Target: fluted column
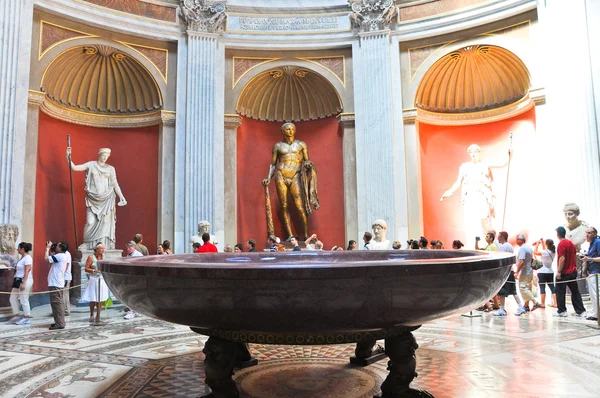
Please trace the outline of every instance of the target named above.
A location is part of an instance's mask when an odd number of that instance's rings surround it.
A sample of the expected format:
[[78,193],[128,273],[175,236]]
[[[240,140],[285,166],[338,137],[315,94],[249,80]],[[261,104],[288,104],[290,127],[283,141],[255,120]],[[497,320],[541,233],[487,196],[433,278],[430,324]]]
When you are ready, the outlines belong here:
[[370,231],[372,222],[378,219],[384,219],[388,224],[388,236],[394,239],[396,228],[396,201],[394,173],[394,132],[393,99],[391,88],[392,75],[390,49],[390,30],[382,30],[371,32],[359,33],[359,42],[353,46],[353,54],[355,69],[356,147],[357,191],[358,203],[358,231],[359,237],[365,231]]
[[358,216],[357,200],[356,156],[355,114],[345,113],[339,115],[337,118],[342,130],[343,154],[344,199],[345,223],[345,236],[346,240],[359,240],[357,214]]
[[15,224],[20,227],[22,223],[23,193],[23,177],[24,173],[26,140],[28,82],[30,65],[31,39],[31,32],[33,17],[33,4],[31,0],[11,1],[0,1],[0,134],[0,223],[8,223]]
[[175,188],[175,146],[176,136],[175,132],[176,124],[176,113],[172,111],[166,111],[162,110],[161,115],[162,121],[159,132],[159,169],[158,228],[158,241],[161,242],[166,239],[172,241],[174,240],[174,212],[175,200],[174,196]]
[[225,198],[224,202],[225,220],[224,243],[235,244],[237,241],[237,129],[242,125],[242,118],[237,115],[225,115],[224,124],[225,129],[224,144],[225,152],[224,165],[224,186]]

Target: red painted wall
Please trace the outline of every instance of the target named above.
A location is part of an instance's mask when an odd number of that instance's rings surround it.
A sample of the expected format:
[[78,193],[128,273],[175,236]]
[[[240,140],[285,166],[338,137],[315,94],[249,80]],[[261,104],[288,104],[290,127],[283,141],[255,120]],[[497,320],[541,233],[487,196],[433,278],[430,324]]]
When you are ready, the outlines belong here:
[[[327,250],[336,245],[345,245],[344,198],[342,140],[341,130],[335,117],[318,120],[295,123],[297,128],[296,139],[307,142],[309,158],[316,166],[318,174],[318,194],[321,207],[309,217],[309,233],[317,233]],[[267,235],[264,192],[261,182],[268,174],[273,144],[281,141],[280,122],[265,122],[244,118],[237,136],[237,177],[238,241],[242,242],[251,238],[256,239],[259,250],[264,247]],[[270,192],[276,235],[283,239],[287,238],[281,225],[279,204],[274,181],[270,185]],[[291,213],[294,218],[295,207],[291,205]],[[302,234],[301,230],[295,229],[296,234]],[[293,226],[300,226],[296,221]]]
[[[513,131],[513,155],[511,160],[508,190],[505,229],[512,236],[525,230],[531,222],[532,212],[527,203],[534,201],[532,177],[535,170],[535,109],[531,110],[513,118],[497,122],[468,126],[437,126],[419,123],[418,128],[421,147],[420,155],[421,165],[422,203],[424,234],[429,240],[441,238],[446,248],[451,248],[452,240],[459,239],[469,247],[473,246],[475,242],[465,242],[461,201],[461,187],[452,196],[440,202],[442,194],[451,187],[456,180],[461,163],[471,161],[466,151],[469,145],[477,144],[482,148],[481,159],[492,165],[502,165],[508,160],[509,133]],[[501,231],[505,194],[507,190],[507,167],[493,170],[496,217],[493,221],[493,226],[497,231]]]
[[[40,112],[37,163],[34,243],[34,273],[35,283],[34,290],[39,291],[46,290],[46,284],[48,265],[44,260],[45,241],[65,240],[71,248],[75,250],[75,238],[70,193],[69,172],[65,155],[67,134],[71,135],[72,156],[74,164],[80,164],[97,159],[98,148],[110,147],[112,151],[108,163],[115,167],[119,184],[128,203],[126,207],[117,207],[116,243],[117,249],[124,249],[125,245],[137,233],[144,234],[144,243],[152,250],[157,244],[158,162],[158,126],[127,129],[94,128],[67,123],[53,118]],[[73,179],[79,243],[81,243],[85,221],[85,172],[73,172]]]

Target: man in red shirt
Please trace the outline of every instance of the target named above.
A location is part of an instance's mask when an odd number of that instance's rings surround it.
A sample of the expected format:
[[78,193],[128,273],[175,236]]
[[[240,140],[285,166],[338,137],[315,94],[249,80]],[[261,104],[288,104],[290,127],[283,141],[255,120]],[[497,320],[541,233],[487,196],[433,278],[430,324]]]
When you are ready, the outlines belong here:
[[199,253],[208,252],[218,252],[217,248],[214,244],[210,243],[210,234],[208,233],[203,233],[201,237],[203,241],[203,245],[199,248],[197,252]]
[[578,316],[585,316],[585,308],[583,304],[576,279],[577,275],[576,268],[576,248],[574,243],[566,238],[566,229],[560,225],[556,230],[559,241],[557,248],[557,254],[558,260],[557,264],[556,285],[556,292],[558,307],[558,313],[554,316],[563,317],[567,317],[566,300],[566,288],[568,287],[571,292],[571,298],[572,304]]

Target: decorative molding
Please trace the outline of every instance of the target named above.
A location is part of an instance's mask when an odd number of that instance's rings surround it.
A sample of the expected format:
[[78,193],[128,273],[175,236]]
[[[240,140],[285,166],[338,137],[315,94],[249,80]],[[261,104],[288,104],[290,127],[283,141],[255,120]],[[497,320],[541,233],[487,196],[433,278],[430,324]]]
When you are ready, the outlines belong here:
[[452,40],[446,42],[436,43],[427,45],[408,48],[409,71],[410,73],[410,82],[412,83],[419,70],[421,66],[439,50],[447,46],[452,43],[456,42],[456,40]]
[[379,31],[387,29],[398,14],[398,8],[394,4],[394,0],[348,0],[351,11],[349,16],[352,26],[360,32],[368,32]]
[[306,61],[320,66],[324,68],[336,76],[345,88],[346,82],[346,70],[345,55],[331,55],[333,56],[311,57],[297,57],[297,59]]
[[45,93],[39,91],[33,90],[29,89],[31,90],[28,90],[28,104],[34,106],[41,106],[44,102],[46,97]]
[[224,125],[226,130],[235,130],[241,126],[242,122],[242,117],[236,114],[225,114],[224,117]]
[[97,38],[98,36],[52,23],[41,19],[40,24],[40,32],[38,44],[38,61],[50,50],[60,44],[73,40],[83,38]]
[[337,116],[338,123],[344,128],[350,127],[354,127],[355,125],[355,114],[353,113],[342,113]]
[[153,20],[159,22],[173,24],[178,24],[177,11],[177,6],[173,4],[156,1],[151,2],[140,0],[76,0],[96,7],[113,10],[118,13],[126,14],[134,17]]
[[415,4],[404,6],[399,10],[398,17],[400,23],[406,23],[420,21],[430,19],[434,19],[456,13],[465,12],[479,6],[483,3],[489,2],[489,0],[469,0],[469,4],[465,4],[465,0],[443,0],[445,1],[424,2],[419,4]]
[[162,110],[160,111],[160,115],[162,122],[162,124],[166,126],[175,126],[176,124],[176,112],[174,111]]
[[518,31],[522,29],[528,29],[531,24],[531,20],[527,20],[522,22],[517,23],[490,31],[479,34],[477,36],[498,36],[508,34],[512,32]]
[[275,61],[281,59],[279,58],[250,57],[243,57],[233,56],[232,61],[233,64],[232,69],[232,88],[234,88],[241,79],[245,75],[252,69],[266,63]]
[[420,109],[417,109],[416,121],[434,125],[449,126],[461,126],[488,123],[508,119],[523,113],[536,106],[529,94],[515,103],[500,107],[483,111],[463,113],[443,113],[431,112]]
[[227,7],[225,2],[221,2],[210,0],[181,0],[181,14],[186,23],[188,31],[192,31],[212,33],[219,33],[223,32],[227,18]]
[[138,44],[119,41],[117,42],[137,52],[155,66],[158,71],[165,82],[167,84],[168,76],[168,59],[169,53],[168,49],[147,46]]
[[408,109],[403,109],[403,119],[404,123],[415,123],[417,116],[417,109],[415,108],[406,108]]
[[50,116],[60,120],[75,124],[93,127],[110,128],[125,128],[144,127],[157,125],[162,122],[160,110],[142,115],[137,114],[128,116],[120,115],[105,115],[88,113],[64,107],[54,103],[52,100],[48,99],[41,105],[40,110]]
[[546,104],[546,99],[545,88],[541,87],[539,88],[531,89],[529,90],[530,96],[534,102],[536,106]]

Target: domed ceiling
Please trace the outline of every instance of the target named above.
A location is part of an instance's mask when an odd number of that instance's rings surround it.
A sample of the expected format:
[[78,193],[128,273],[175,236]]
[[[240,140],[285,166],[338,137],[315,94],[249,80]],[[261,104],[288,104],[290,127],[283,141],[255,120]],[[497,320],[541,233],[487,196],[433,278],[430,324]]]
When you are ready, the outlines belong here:
[[66,107],[101,114],[138,114],[152,112],[161,108],[162,102],[158,86],[148,71],[136,60],[128,55],[108,46],[98,45],[76,47],[61,54],[50,64],[44,75],[42,82],[42,89],[51,100]]
[[453,51],[436,61],[425,74],[418,87],[415,102],[417,108],[431,112],[446,113],[459,113],[476,112],[500,107],[514,103],[527,96],[530,88],[530,75],[524,63],[513,53],[501,47],[490,45],[472,45]]
[[321,75],[313,71],[293,66],[282,66],[259,74],[247,83],[241,93],[236,106],[236,112],[244,116],[258,120],[283,122],[292,121],[303,121],[323,118],[338,114],[342,111],[343,107],[339,96],[335,88]]

